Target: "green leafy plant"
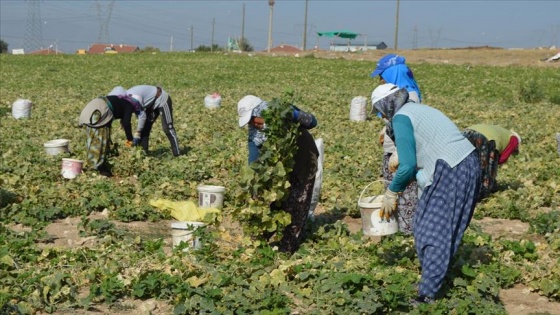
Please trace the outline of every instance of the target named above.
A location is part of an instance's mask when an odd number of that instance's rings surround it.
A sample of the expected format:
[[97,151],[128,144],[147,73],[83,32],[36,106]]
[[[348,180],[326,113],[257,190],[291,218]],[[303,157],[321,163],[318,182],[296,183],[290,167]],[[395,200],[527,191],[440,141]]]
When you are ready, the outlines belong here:
[[293,93],[288,92],[282,99],[275,98],[268,103],[268,109],[262,113],[266,123],[265,132],[267,139],[260,150],[260,158],[251,164],[249,168],[245,168],[239,194],[236,196],[239,208],[233,211],[233,216],[241,222],[245,233],[255,236],[261,236],[265,233],[279,232],[290,223],[290,215],[281,210],[271,210],[281,208],[282,202],[287,198],[290,186],[289,175],[294,165],[294,155],[297,149],[296,141],[299,131],[297,125],[291,123],[293,112],[292,103]]

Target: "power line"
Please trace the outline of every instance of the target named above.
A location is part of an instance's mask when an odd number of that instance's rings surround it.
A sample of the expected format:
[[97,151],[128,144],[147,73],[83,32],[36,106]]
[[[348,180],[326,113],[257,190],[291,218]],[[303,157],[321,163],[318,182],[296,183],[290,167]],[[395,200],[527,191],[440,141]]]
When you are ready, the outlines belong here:
[[33,51],[38,50],[42,48],[42,26],[40,5],[39,0],[26,0],[28,4],[28,8],[25,32],[23,44],[24,51]]
[[99,2],[96,3],[98,18],[100,22],[100,28],[99,32],[98,39],[97,38],[98,43],[109,43],[109,35],[108,26],[110,21],[115,0],[113,0],[109,3],[106,14],[103,11],[101,5]]

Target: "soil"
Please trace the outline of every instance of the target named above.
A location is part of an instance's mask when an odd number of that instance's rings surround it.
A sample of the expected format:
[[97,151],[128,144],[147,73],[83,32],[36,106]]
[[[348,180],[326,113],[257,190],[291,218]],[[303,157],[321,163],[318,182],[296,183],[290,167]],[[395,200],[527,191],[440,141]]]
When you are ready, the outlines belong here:
[[[364,52],[345,53],[326,51],[308,51],[296,53],[275,53],[271,55],[280,56],[304,56],[313,54],[316,58],[324,58],[333,59],[338,58],[350,60],[370,60],[375,63],[386,54],[393,53],[401,55],[405,57],[408,64],[424,63],[435,64],[447,64],[473,66],[489,65],[490,66],[524,66],[547,67],[560,68],[560,60],[548,62],[546,60],[559,52],[559,48],[551,49],[522,49],[514,50],[486,47],[472,47],[460,49],[428,49],[406,50],[372,50]],[[261,55],[266,55],[266,53],[257,53]]]

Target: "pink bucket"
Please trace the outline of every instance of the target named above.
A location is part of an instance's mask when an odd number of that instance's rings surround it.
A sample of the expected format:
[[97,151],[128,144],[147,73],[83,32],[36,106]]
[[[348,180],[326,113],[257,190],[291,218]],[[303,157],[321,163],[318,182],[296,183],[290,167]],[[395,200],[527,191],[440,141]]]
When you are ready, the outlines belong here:
[[69,179],[73,179],[79,175],[82,171],[83,161],[74,159],[64,158],[62,160],[62,169],[61,173],[63,177]]

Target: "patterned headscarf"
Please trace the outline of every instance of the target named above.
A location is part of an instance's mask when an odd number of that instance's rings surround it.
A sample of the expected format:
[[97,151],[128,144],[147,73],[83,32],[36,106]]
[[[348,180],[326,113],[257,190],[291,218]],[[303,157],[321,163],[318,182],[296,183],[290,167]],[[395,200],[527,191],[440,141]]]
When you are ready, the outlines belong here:
[[[258,129],[251,125],[249,125],[248,129],[249,141],[250,141],[254,142],[257,146],[261,146],[266,140],[266,136],[264,130],[266,128],[265,124],[262,130]],[[252,112],[251,116],[254,117],[262,117],[262,112],[266,110],[268,107],[268,102],[264,101],[252,110]]]
[[387,128],[386,132],[389,137],[394,140],[394,134],[392,126],[392,119],[401,107],[408,102],[409,94],[406,88],[400,88],[398,91],[388,95],[374,103],[373,105],[376,110],[381,113],[385,116],[387,120],[386,124]]

